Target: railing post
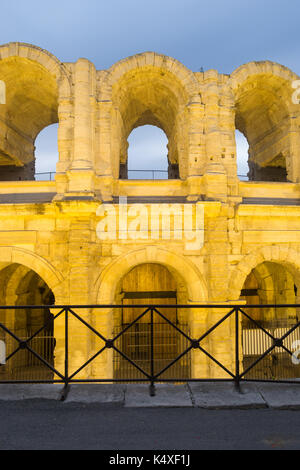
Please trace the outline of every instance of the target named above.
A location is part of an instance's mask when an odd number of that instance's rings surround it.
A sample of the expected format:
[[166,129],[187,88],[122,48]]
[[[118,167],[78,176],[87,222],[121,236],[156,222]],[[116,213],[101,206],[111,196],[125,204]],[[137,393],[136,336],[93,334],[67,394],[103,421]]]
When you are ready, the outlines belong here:
[[241,392],[240,387],[240,374],[239,353],[239,308],[235,306],[235,334],[236,334],[235,338],[236,342],[235,347],[235,375],[235,384],[238,391],[239,392]]
[[69,375],[68,368],[68,308],[66,308],[65,311],[65,367],[64,380],[65,384],[63,389],[61,393],[61,401],[64,401],[67,397],[70,388],[68,379]]
[[150,396],[155,396],[155,392],[154,373],[154,331],[153,312],[153,308],[151,308],[151,377],[150,392]]

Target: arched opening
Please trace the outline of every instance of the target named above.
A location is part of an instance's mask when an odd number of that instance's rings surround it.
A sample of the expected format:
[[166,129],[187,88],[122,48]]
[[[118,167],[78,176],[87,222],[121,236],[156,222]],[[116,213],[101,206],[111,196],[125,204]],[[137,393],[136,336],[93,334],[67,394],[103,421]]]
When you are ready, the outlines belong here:
[[[243,309],[255,322],[276,338],[280,338],[299,321],[299,312],[296,307],[276,307],[276,305],[297,303],[297,288],[294,274],[284,265],[278,263],[265,261],[252,270],[246,279],[241,294],[241,300],[246,301],[246,305]],[[276,348],[247,373],[245,378],[271,379],[290,378],[299,377],[299,371],[292,361],[290,354],[281,348]],[[242,325],[243,337],[243,362],[244,370],[251,364],[272,345],[272,339],[253,322],[243,315]],[[284,340],[284,344],[290,351],[294,352],[293,342],[300,339],[300,329],[298,328]],[[256,307],[247,309],[247,305],[269,305],[275,305],[275,307]]]
[[155,126],[145,125],[134,129],[131,133],[128,139],[128,173],[123,176],[129,179],[167,179],[172,176],[170,169],[171,166],[168,160],[168,140],[166,135],[162,130]]
[[[187,302],[187,290],[177,275],[162,265],[154,263],[146,263],[137,266],[129,271],[121,280],[118,287],[116,297],[116,303],[125,307],[114,312],[114,331],[115,335],[127,328],[126,332],[121,335],[117,342],[117,347],[128,357],[147,373],[151,373],[151,312],[149,311],[136,322],[132,324],[146,309],[142,307],[134,307],[134,305],[171,305],[167,308],[158,308],[159,312],[175,325],[185,332],[189,331],[187,312],[176,307],[177,304],[183,304]],[[171,361],[178,357],[188,346],[187,341],[175,328],[156,312],[153,313],[153,339],[154,373],[156,374],[163,370]],[[141,379],[146,378],[143,374],[116,352],[114,358],[114,377],[121,379]],[[164,379],[180,377],[188,379],[191,373],[191,356],[187,354],[168,369],[160,377]]]
[[236,106],[236,129],[242,133],[246,138],[249,144],[249,180],[260,181],[279,181],[283,182],[289,180],[287,160],[290,156],[292,147],[291,142],[291,123],[289,105],[291,101],[291,95],[292,91],[290,83],[286,80],[279,76],[276,76],[271,73],[253,73],[240,83],[235,92]]
[[236,130],[235,135],[236,144],[237,160],[237,169],[238,177],[243,181],[247,181],[249,178],[249,171],[248,158],[249,146],[248,142],[246,138],[240,131]]
[[186,169],[186,159],[188,143],[185,114],[187,110],[188,96],[181,83],[177,77],[164,68],[151,66],[144,66],[126,72],[112,87],[112,100],[115,111],[113,117],[114,121],[113,128],[115,133],[112,145],[112,159],[115,177],[127,178],[128,172],[128,138],[134,129],[148,125],[157,127],[163,131],[167,137],[168,143],[169,178],[184,178]]
[[40,180],[54,180],[55,175],[56,171],[56,165],[58,161],[58,124],[52,124],[46,128],[41,131],[37,137],[35,143],[35,179],[39,181]]
[[41,131],[48,126],[58,122],[58,89],[55,76],[50,73],[45,67],[30,59],[14,56],[0,60],[0,75],[6,86],[6,103],[0,106],[0,180],[34,180],[35,170],[35,149],[34,145],[36,138]]
[[[14,263],[4,267],[0,272],[0,305],[19,306],[25,308],[7,309],[0,310],[0,321],[12,334],[0,328],[0,340],[4,341],[6,348],[6,355],[8,359],[5,365],[0,368],[0,374],[1,380],[50,380],[54,377],[52,371],[27,349],[21,349],[19,343],[13,335],[23,341],[27,341],[29,346],[40,356],[53,367],[54,361],[54,353],[55,343],[53,325],[53,316],[48,308],[32,308],[30,307],[43,305],[47,306],[54,305],[55,301],[54,294],[45,282],[37,273],[21,264]],[[35,335],[29,342],[28,339]]]

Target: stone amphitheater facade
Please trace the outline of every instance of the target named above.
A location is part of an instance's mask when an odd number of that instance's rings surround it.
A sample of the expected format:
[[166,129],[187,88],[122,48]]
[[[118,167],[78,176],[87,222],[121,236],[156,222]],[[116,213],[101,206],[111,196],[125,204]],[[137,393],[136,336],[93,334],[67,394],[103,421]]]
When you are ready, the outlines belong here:
[[[171,290],[177,293],[177,300],[185,304],[244,304],[252,300],[246,296],[252,290],[260,303],[300,303],[300,106],[293,98],[298,76],[286,67],[269,61],[246,63],[228,75],[217,71],[193,72],[173,58],[152,52],[143,53],[121,60],[106,70],[97,70],[89,60],[81,58],[75,63],[63,63],[49,52],[30,44],[10,43],[0,47],[0,79],[5,85],[5,102],[0,107],[0,304],[5,305],[49,304],[51,299],[58,305],[120,304],[126,291]],[[131,215],[147,210],[150,215],[171,207],[189,207],[194,218],[198,207],[203,215],[203,224],[198,228],[203,243],[190,248],[186,240],[176,237],[172,216],[168,238],[159,228],[159,236],[152,237],[149,229],[136,228],[140,236],[101,236],[98,229],[112,206],[119,221],[120,215],[119,197],[126,198]],[[134,128],[148,124],[158,126],[168,137],[169,180],[131,180],[127,178],[127,139]],[[54,181],[34,181],[35,139],[44,128],[58,122],[58,142],[59,158]],[[182,313],[194,335],[208,328],[220,318],[222,311],[212,308]],[[42,324],[41,312],[22,313],[6,310],[1,321],[20,334],[30,322],[31,328]],[[249,144],[249,181],[242,181],[237,177],[236,128],[245,135]],[[228,364],[232,362],[233,343],[230,322],[217,331],[212,349]],[[99,316],[91,307],[82,311],[83,317],[109,337],[117,319],[108,306]],[[91,354],[92,344],[87,333],[70,339],[72,367],[77,367]],[[113,374],[108,352],[97,366],[89,365],[85,372],[89,377]],[[58,322],[55,326],[57,368],[63,367],[63,325]],[[223,374],[206,364],[206,377]],[[197,376],[204,363],[193,363],[193,376]],[[265,314],[273,318],[276,313],[271,309]],[[298,313],[291,309],[286,315],[292,317]]]

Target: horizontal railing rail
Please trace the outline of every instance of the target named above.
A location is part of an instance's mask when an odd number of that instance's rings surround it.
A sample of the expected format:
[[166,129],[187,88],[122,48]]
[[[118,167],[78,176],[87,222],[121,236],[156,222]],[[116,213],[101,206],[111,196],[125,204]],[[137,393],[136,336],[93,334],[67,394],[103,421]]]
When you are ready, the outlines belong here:
[[[129,169],[128,172],[128,178],[131,179],[153,179],[151,180],[160,179],[168,179],[168,170],[148,169]],[[145,176],[150,176],[150,178],[149,178]]]
[[[60,383],[64,385],[62,399],[64,399],[71,383],[149,383],[151,396],[155,394],[155,384],[160,382],[231,381],[239,388],[241,382],[247,381],[300,383],[300,322],[298,318],[300,304],[276,304],[252,305],[230,304],[162,304],[152,305],[146,304],[132,305],[128,304],[108,305],[66,305],[0,306],[0,340],[5,354],[0,355],[0,395],[2,383]],[[38,326],[25,331],[20,320],[13,324],[11,310],[15,311],[18,319],[18,310],[25,310],[30,318],[30,313],[39,310],[43,312]],[[210,323],[205,326],[200,322],[204,308]],[[264,311],[270,316],[277,314],[280,318],[261,318]],[[110,367],[110,373],[105,376],[102,372]],[[117,325],[110,327],[112,316]],[[193,315],[196,321],[186,322]],[[121,322],[124,315],[131,317]],[[43,320],[47,312],[49,318]],[[37,325],[37,312],[34,318]]]
[[41,172],[35,173],[35,180],[38,181],[54,181],[55,179],[56,172],[54,171],[50,171],[48,172]]

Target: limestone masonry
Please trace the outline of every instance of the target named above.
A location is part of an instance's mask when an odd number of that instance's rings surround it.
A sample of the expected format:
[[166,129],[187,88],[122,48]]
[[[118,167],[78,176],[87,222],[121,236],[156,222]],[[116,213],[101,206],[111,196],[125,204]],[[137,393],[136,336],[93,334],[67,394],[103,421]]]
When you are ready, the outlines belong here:
[[[258,303],[300,303],[300,106],[292,98],[295,89],[292,84],[300,78],[284,66],[271,62],[251,62],[226,75],[214,70],[194,73],[173,58],[151,52],[142,53],[119,61],[107,70],[97,70],[89,60],[81,58],[75,63],[62,63],[50,53],[36,46],[20,43],[0,45],[0,80],[5,83],[6,102],[0,108],[0,305],[119,304],[123,302],[150,303],[147,292],[159,292],[153,303],[203,304]],[[146,124],[158,126],[166,133],[168,141],[169,180],[128,180],[127,160],[128,138],[133,129]],[[150,236],[151,218],[157,209],[169,208],[190,206],[194,219],[197,206],[203,211],[203,245],[191,249],[184,238],[176,237],[174,214],[170,216],[171,229],[169,238],[165,238],[162,227],[156,237]],[[127,197],[129,225],[133,214],[146,209],[147,223],[141,236],[98,237],[97,228],[106,213],[98,207],[113,207],[118,221],[120,216],[119,197]],[[59,123],[58,138],[59,159],[54,181],[35,181],[35,140],[40,131],[52,123]],[[225,313],[217,309],[178,311],[174,308],[171,313],[179,324],[184,324],[195,337],[215,323]],[[6,310],[1,321],[20,336],[44,323],[44,311],[25,309],[21,312]],[[108,308],[96,315],[93,309],[85,309],[81,315],[104,335],[111,336],[114,329],[132,320],[132,312],[128,312],[128,319],[121,319],[119,313]],[[229,368],[235,351],[231,325],[229,321],[215,332],[210,348]],[[74,326],[70,367],[76,369],[102,344],[91,339],[88,331],[77,336]],[[237,177],[236,128],[244,134],[249,144],[249,181],[242,181]],[[107,351],[96,364],[92,363],[83,371],[84,377],[114,376],[115,370]],[[191,376],[221,377],[224,372],[204,358],[192,362]],[[54,364],[57,369],[63,368],[64,324],[58,320],[53,327],[56,343]],[[275,309],[264,309],[264,320],[293,320],[299,313],[292,308],[281,313]],[[262,312],[252,312],[258,319]]]

